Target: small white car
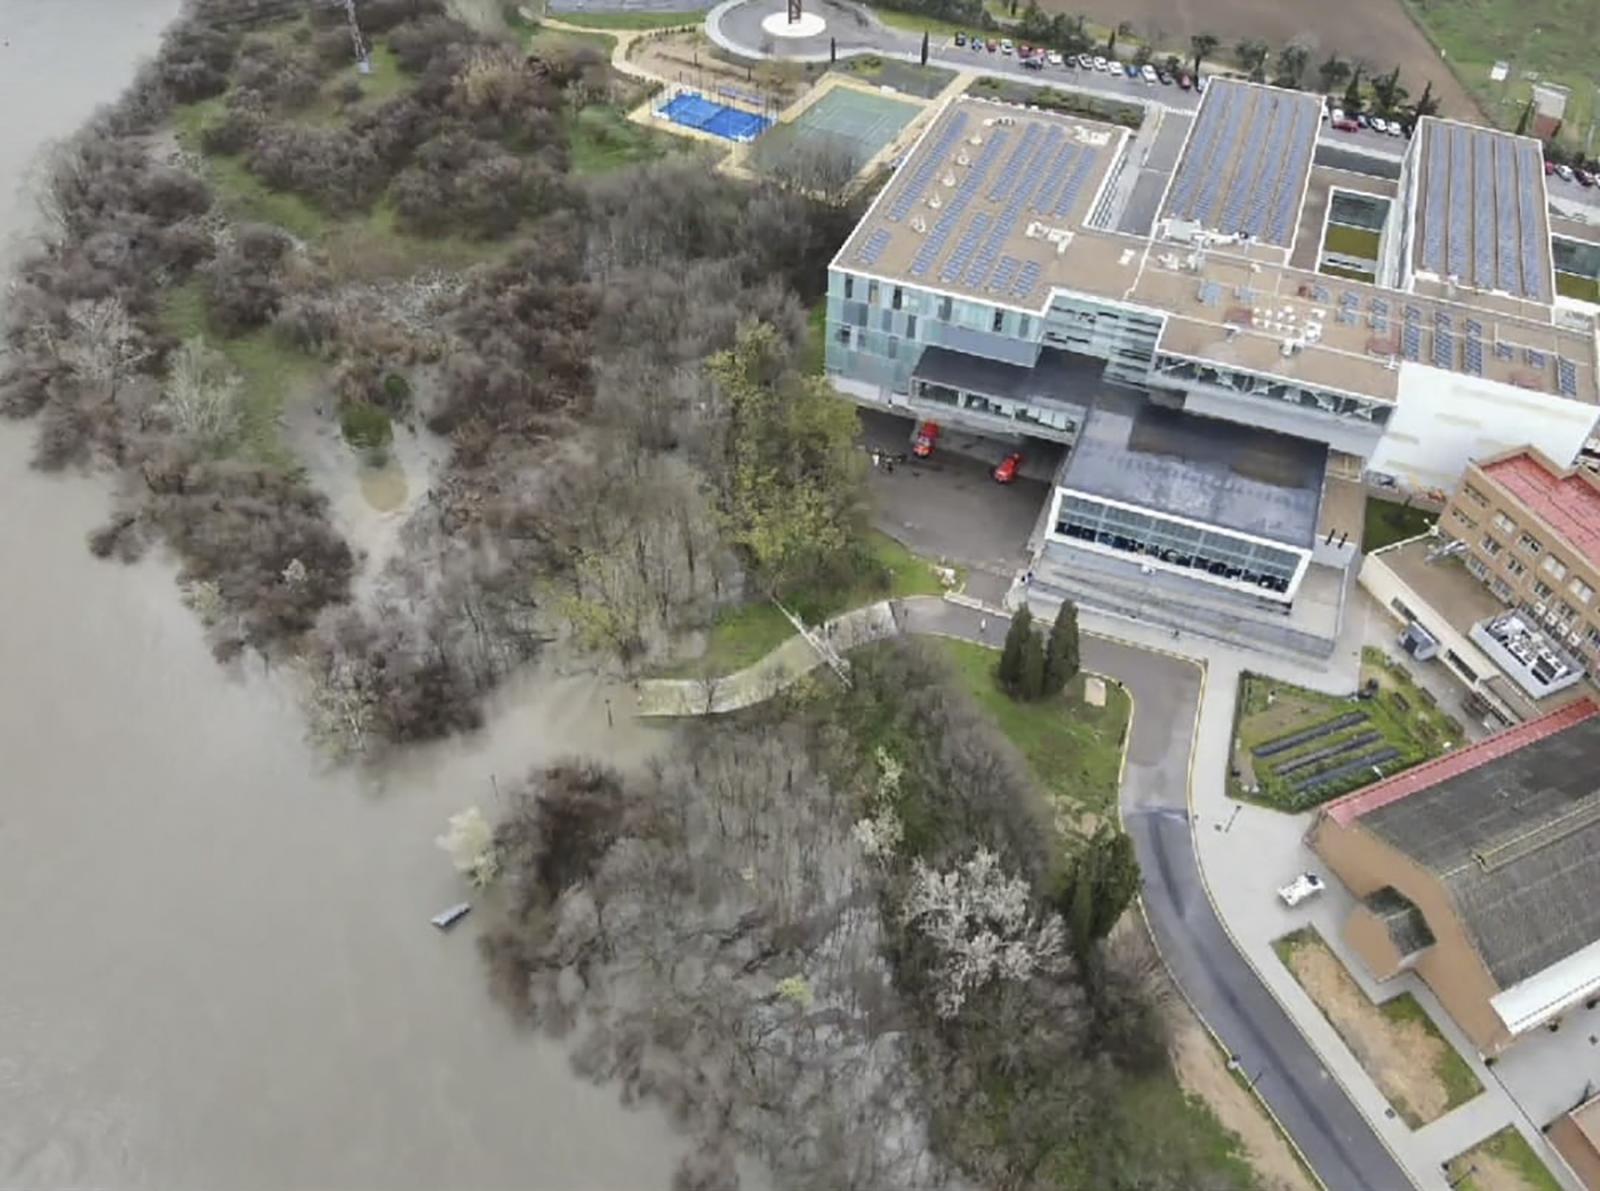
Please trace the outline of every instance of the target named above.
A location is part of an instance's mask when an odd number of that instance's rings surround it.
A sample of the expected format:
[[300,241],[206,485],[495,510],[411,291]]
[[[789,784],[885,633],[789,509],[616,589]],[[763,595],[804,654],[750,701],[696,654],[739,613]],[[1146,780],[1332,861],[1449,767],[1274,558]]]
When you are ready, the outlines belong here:
[[1370,128],[1379,133],[1387,133],[1387,123],[1382,117],[1372,117],[1370,121]]
[[1063,56],[1058,52],[1051,49],[1046,56],[1048,64],[1052,66],[1059,66],[1063,65]]
[[1093,59],[1093,69],[1103,72],[1107,70],[1107,60],[1102,56],[1095,56]]
[[1000,50],[1003,55],[1011,55],[1014,51],[1014,43],[1009,39],[1002,39],[1000,46]]
[[1147,64],[1142,67],[1141,74],[1144,81],[1148,84],[1154,84],[1157,80],[1157,72],[1151,64]]
[[1323,880],[1315,874],[1307,872],[1300,875],[1288,884],[1279,888],[1278,895],[1285,905],[1292,908],[1322,892],[1325,887]]

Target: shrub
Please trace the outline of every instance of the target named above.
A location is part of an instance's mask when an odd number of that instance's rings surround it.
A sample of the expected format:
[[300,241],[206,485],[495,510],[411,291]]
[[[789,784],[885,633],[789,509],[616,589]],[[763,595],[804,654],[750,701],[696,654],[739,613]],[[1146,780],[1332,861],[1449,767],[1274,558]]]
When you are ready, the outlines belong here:
[[411,399],[411,386],[405,377],[396,373],[389,373],[384,378],[382,384],[382,406],[393,414],[402,414],[409,408]]
[[376,450],[386,446],[392,439],[392,422],[388,413],[378,406],[365,402],[354,402],[344,406],[341,412],[341,430],[346,441],[356,447],[368,450]]

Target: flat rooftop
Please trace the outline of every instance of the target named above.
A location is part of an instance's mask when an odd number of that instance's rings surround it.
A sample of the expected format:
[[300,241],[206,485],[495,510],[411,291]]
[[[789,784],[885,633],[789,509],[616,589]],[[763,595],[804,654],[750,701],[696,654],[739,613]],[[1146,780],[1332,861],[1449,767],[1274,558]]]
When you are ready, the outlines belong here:
[[[1132,304],[1169,317],[1160,345],[1165,352],[1390,403],[1398,394],[1398,365],[1410,362],[1599,405],[1594,336],[1554,325],[1546,309],[1523,299],[1469,291],[1407,294],[1287,266],[1285,249],[1265,242],[1198,244],[1085,227],[1112,164],[1126,147],[1126,131],[1055,113],[960,96],[938,115],[835,257],[836,268],[1041,314],[1057,289],[1095,300]],[[1285,355],[1282,349],[1315,308],[1322,311],[1320,338]],[[1221,81],[1208,86],[1202,117],[1217,94],[1241,89],[1278,97],[1277,90]],[[1296,184],[1297,215],[1309,164]]]
[[1104,395],[1089,412],[1060,481],[1064,488],[1302,548],[1310,547],[1315,536],[1327,456],[1326,445],[1163,408],[1135,396]]
[[1600,718],[1594,701],[1585,699],[1375,784],[1330,804],[1328,815],[1344,825],[1355,821],[1436,875],[1449,892],[1478,952],[1502,989],[1510,987],[1600,940],[1600,791],[1592,760],[1600,751]]
[[1226,235],[1242,234],[1287,249],[1291,244],[1320,125],[1321,101],[1314,95],[1216,78],[1211,81],[1161,211],[1165,218],[1191,221]]
[[1535,454],[1525,451],[1479,465],[1484,474],[1557,533],[1564,542],[1595,566],[1600,568],[1600,486],[1589,472],[1559,469]]
[[951,102],[933,122],[857,228],[838,259],[841,266],[903,278],[915,284],[1015,305],[1039,306],[1047,294],[1051,261],[1057,256],[1059,234],[1084,222],[1126,134],[1124,129],[965,96]]
[[1459,284],[1541,302],[1551,300],[1551,254],[1542,151],[1538,141],[1489,129],[1426,116],[1417,124],[1414,158],[1418,181],[1412,241],[1414,269],[1441,278],[1454,277]]

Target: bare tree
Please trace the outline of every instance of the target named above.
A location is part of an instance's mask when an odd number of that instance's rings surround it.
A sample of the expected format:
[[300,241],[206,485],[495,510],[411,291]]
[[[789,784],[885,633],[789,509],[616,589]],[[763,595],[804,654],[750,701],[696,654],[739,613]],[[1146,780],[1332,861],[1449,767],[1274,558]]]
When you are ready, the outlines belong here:
[[242,379],[220,353],[206,346],[202,340],[190,339],[183,343],[173,357],[159,407],[179,434],[208,449],[216,449],[237,435],[242,423]]

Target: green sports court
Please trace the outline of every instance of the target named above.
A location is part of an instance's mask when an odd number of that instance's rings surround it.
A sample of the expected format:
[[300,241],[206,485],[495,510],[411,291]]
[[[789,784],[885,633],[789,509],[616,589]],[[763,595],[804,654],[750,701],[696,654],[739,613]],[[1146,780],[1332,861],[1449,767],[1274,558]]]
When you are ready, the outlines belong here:
[[839,146],[846,148],[857,170],[890,142],[922,109],[923,105],[846,86],[834,86],[802,111],[793,121],[777,124],[753,146],[750,164],[761,173],[780,165],[785,157],[814,147]]

